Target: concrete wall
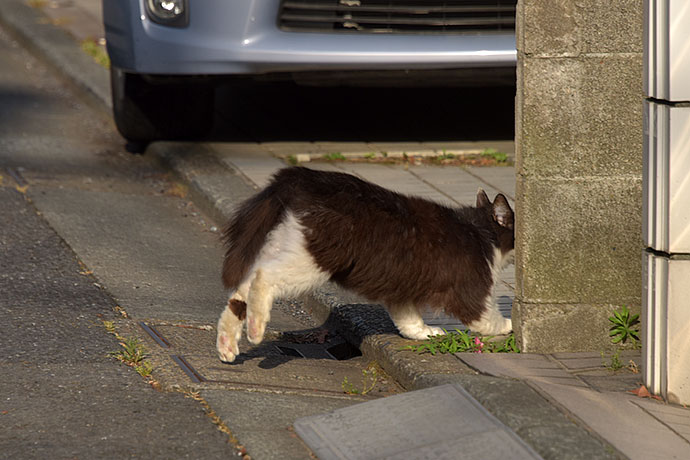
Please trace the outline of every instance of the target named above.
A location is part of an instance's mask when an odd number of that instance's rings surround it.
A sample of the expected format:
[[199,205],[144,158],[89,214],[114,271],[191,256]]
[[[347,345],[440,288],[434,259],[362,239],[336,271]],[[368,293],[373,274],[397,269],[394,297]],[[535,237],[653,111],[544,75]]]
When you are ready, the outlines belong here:
[[535,352],[602,350],[610,347],[608,315],[624,304],[639,313],[641,297],[642,118],[642,0],[519,0],[517,18],[518,76],[516,106],[517,217],[516,267],[517,285],[513,314],[517,337],[524,351]]

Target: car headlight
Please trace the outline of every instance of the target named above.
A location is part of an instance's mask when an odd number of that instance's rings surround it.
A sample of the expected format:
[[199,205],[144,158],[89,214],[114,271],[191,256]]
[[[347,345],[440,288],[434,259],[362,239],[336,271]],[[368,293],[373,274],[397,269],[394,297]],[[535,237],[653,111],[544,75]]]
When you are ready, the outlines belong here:
[[187,0],[145,0],[146,10],[150,19],[155,22],[164,25],[176,27],[184,27],[188,25],[189,19]]

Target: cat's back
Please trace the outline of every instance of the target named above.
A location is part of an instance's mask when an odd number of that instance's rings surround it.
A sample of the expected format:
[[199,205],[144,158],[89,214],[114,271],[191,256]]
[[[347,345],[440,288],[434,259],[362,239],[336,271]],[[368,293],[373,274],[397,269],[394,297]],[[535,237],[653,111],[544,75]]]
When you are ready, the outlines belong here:
[[[281,191],[285,203],[290,202],[289,207],[307,227],[334,238],[345,239],[353,238],[362,241],[370,241],[378,235],[378,244],[385,245],[406,246],[443,243],[463,246],[474,244],[481,218],[477,209],[470,207],[450,208],[423,198],[401,194],[363,180],[347,173],[314,170],[302,167],[292,167],[278,171],[273,182]],[[403,243],[400,238],[407,240]]]
[[418,218],[424,220],[431,218],[436,221],[441,215],[450,216],[454,214],[452,210],[430,201],[416,197],[404,195],[366,181],[347,173],[314,170],[302,167],[284,168],[276,174],[273,184],[285,197],[289,195],[293,210],[301,214],[305,212],[314,212],[317,208],[324,212],[331,212],[362,217],[366,214],[377,220],[386,219],[409,221]]
[[374,184],[365,181],[353,175],[341,172],[315,170],[303,167],[290,167],[279,170],[275,175],[271,185],[279,189],[289,191],[298,196],[305,196],[326,198],[344,193],[351,194],[366,194],[385,193],[387,190]]

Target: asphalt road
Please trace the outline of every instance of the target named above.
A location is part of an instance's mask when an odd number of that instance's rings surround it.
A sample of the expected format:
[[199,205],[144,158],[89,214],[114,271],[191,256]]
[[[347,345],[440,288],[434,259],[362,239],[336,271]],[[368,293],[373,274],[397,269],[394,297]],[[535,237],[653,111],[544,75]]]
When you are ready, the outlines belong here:
[[[225,301],[219,278],[222,251],[216,226],[187,198],[187,190],[149,157],[128,154],[107,113],[96,111],[0,30],[0,180],[0,385],[0,458],[223,458],[247,452],[255,458],[308,458],[310,454],[291,429],[293,420],[400,391],[398,386],[380,375],[374,391],[365,397],[343,393],[345,379],[358,387],[367,364],[361,356],[345,360],[322,359],[343,343],[335,330],[320,329],[300,305],[288,302],[276,305],[266,343],[247,351],[231,366],[222,365],[215,356],[213,327]],[[104,322],[111,323],[122,337],[139,339],[144,345],[153,370],[154,385],[110,355],[122,348]],[[159,346],[143,328],[142,322],[165,338],[169,347]],[[193,367],[197,379],[186,372],[182,361]]]
[[[82,189],[90,183],[102,188],[115,187],[114,177],[120,177],[117,188],[128,182],[129,200],[138,186],[133,182],[156,172],[144,160],[119,153],[120,143],[105,119],[83,105],[45,69],[0,32],[0,182],[0,379],[0,458],[123,458],[132,456],[160,458],[218,458],[235,454],[235,447],[214,427],[200,404],[181,393],[155,391],[133,369],[117,362],[108,353],[119,349],[118,340],[104,329],[103,322],[117,320],[116,302],[82,263],[75,252],[42,215],[50,210],[36,203],[35,198],[52,196],[53,192]],[[71,196],[75,204],[79,206],[79,196]]]

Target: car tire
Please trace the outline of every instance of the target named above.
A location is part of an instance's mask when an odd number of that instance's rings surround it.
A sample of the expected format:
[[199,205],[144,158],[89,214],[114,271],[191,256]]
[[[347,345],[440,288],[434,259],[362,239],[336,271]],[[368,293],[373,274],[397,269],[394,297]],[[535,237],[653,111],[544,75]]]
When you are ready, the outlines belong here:
[[114,120],[121,135],[130,143],[143,144],[158,140],[171,140],[196,139],[208,134],[213,126],[214,108],[214,88],[210,85],[193,82],[149,82],[141,75],[127,72],[115,67],[111,67],[111,89]]

